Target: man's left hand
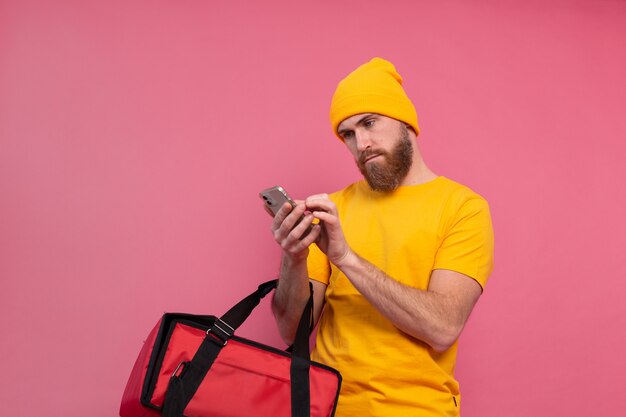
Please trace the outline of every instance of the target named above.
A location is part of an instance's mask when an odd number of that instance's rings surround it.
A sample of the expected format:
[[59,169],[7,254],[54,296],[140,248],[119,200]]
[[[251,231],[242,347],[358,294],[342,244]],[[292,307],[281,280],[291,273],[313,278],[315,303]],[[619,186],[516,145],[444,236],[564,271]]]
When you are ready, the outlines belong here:
[[316,241],[317,245],[333,264],[340,266],[341,261],[346,258],[351,250],[345,238],[340,222],[336,205],[329,198],[328,194],[319,194],[308,197],[305,201],[306,209],[316,218],[320,220],[321,232]]

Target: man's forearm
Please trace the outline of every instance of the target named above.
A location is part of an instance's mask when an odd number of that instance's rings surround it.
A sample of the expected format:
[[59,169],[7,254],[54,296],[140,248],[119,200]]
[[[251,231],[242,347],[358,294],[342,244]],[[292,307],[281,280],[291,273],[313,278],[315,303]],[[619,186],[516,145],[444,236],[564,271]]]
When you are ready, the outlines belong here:
[[456,302],[451,296],[434,292],[417,289],[403,284],[393,279],[375,266],[355,253],[351,251],[338,266],[356,288],[369,302],[398,328],[404,332],[426,343],[439,352],[445,350],[457,339],[465,321],[463,317],[458,317]]
[[272,303],[272,310],[276,319],[278,329],[282,339],[288,344],[293,343],[299,319],[303,309],[310,295],[306,258],[293,258],[283,254],[281,261],[281,268],[278,286],[275,292]]

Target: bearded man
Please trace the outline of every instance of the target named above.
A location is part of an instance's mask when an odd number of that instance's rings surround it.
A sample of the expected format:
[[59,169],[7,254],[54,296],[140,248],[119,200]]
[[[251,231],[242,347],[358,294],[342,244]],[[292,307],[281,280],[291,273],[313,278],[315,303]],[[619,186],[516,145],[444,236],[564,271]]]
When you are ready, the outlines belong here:
[[298,320],[309,295],[309,281],[314,287],[314,321],[319,323],[313,359],[338,369],[344,377],[335,416],[458,416],[460,412],[459,385],[454,376],[458,338],[474,306],[482,293],[493,266],[493,233],[488,204],[482,197],[463,185],[434,173],[426,166],[417,143],[419,131],[415,109],[402,87],[402,79],[391,62],[375,58],[356,69],[339,83],[332,100],[330,115],[333,131],[344,143],[354,158],[364,179],[330,195],[323,194],[310,196],[293,207],[286,203],[273,219],[272,228],[275,239],[282,249],[281,271],[272,306],[281,336],[288,344],[293,341]]

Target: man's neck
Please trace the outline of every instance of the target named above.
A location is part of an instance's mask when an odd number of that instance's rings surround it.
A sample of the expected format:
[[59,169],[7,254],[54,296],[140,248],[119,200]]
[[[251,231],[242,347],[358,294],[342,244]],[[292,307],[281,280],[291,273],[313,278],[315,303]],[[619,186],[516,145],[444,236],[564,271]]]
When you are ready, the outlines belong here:
[[425,163],[419,151],[415,153],[411,168],[404,179],[400,184],[400,186],[415,185],[426,183],[435,179],[439,176],[432,171],[431,171]]

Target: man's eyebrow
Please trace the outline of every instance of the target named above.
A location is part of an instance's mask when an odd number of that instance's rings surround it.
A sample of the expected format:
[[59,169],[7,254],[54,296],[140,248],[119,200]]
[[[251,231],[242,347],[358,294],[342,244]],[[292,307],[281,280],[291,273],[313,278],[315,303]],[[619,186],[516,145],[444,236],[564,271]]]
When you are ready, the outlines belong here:
[[[357,126],[363,124],[364,121],[369,118],[375,115],[375,113],[366,113],[354,124]],[[340,135],[348,131],[353,130],[351,129],[346,128],[338,130],[338,134],[340,134]]]
[[356,122],[356,125],[360,125],[367,119],[373,116],[375,114],[373,113],[368,113],[366,114]]

